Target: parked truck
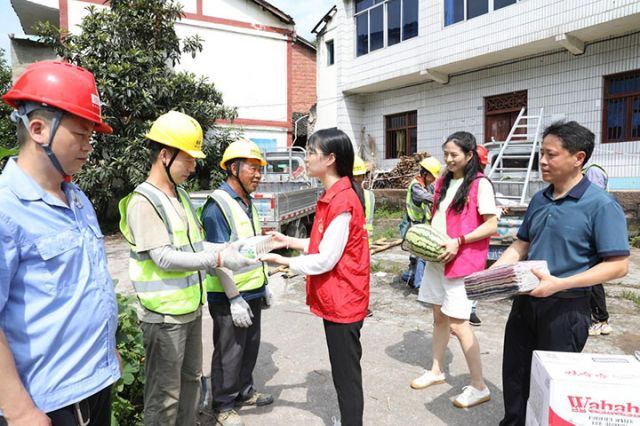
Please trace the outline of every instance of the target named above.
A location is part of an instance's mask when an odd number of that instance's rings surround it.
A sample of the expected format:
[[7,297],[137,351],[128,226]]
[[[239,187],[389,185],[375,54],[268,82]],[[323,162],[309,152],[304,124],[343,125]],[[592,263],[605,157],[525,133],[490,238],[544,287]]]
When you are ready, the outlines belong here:
[[[534,153],[534,159],[528,180],[525,196],[521,197],[523,188],[521,180],[526,178],[526,171],[530,150],[530,146],[520,146],[513,144],[507,148],[507,154],[502,161],[502,166],[506,170],[502,173],[494,173],[492,181],[496,194],[497,205],[504,210],[499,220],[497,232],[491,237],[487,262],[491,263],[499,258],[509,245],[516,240],[518,230],[522,223],[530,199],[535,193],[544,188],[546,184],[542,181],[538,164],[538,152]],[[487,175],[496,165],[497,157],[502,146],[502,142],[490,142],[485,145],[488,151],[489,165],[487,169]]]
[[[306,174],[305,157],[306,153],[303,148],[292,147],[285,150],[279,150],[265,153],[265,159],[267,164],[263,169],[262,179],[257,190],[253,195],[253,203],[259,215],[263,232],[275,230],[293,237],[304,238],[308,237],[315,213],[317,200],[324,190],[317,179],[311,178]],[[198,191],[190,194],[193,202],[196,207],[203,205],[210,191]]]

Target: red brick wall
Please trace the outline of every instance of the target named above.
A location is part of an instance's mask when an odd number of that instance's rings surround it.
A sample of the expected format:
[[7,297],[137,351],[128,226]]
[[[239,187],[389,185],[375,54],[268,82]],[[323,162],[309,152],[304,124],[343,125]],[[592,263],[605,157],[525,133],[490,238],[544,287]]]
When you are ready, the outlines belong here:
[[299,42],[294,41],[292,52],[292,112],[308,112],[313,104],[316,102],[316,51]]

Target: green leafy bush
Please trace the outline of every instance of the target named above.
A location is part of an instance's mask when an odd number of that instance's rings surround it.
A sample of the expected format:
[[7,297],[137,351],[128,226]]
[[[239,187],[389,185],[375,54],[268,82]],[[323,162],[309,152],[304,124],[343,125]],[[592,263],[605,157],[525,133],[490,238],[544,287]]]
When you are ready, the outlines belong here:
[[84,67],[94,73],[103,104],[102,112],[106,121],[113,127],[113,135],[96,134],[93,152],[84,168],[74,179],[90,198],[102,224],[113,222],[118,218],[117,202],[145,179],[150,165],[144,135],[156,118],[169,110],[177,110],[193,116],[202,125],[206,141],[204,148],[207,158],[199,161],[191,188],[208,189],[220,180],[218,165],[222,152],[233,137],[228,131],[214,126],[217,119],[233,120],[237,114],[235,109],[225,106],[222,95],[208,79],[175,68],[184,53],[193,56],[202,51],[202,40],[197,36],[179,38],[173,25],[183,17],[182,7],[176,0],[111,0],[108,8],[88,6],[77,33],[65,33],[49,23],[39,23],[36,28],[41,40],[52,47],[58,55],[71,63]]
[[144,356],[143,336],[133,305],[135,297],[116,294],[118,306],[118,326],[116,338],[116,346],[122,360],[122,378],[113,386],[112,426],[143,426]]
[[[4,164],[4,159],[9,156],[18,154],[15,148],[17,144],[15,130],[15,126],[10,120],[10,116],[12,109],[8,105],[1,101],[0,102],[0,169]],[[11,88],[11,70],[4,57],[5,51],[0,48],[0,96],[5,94]]]

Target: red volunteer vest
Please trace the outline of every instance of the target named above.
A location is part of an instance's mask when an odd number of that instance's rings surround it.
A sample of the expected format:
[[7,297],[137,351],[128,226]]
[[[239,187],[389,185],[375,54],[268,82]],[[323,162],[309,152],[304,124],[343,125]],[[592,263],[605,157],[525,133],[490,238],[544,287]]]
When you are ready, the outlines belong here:
[[315,217],[311,232],[308,254],[319,253],[319,245],[326,230],[333,219],[340,214],[347,212],[351,214],[348,240],[342,256],[332,270],[322,274],[307,276],[307,303],[313,313],[327,320],[338,323],[350,323],[360,321],[366,317],[369,301],[370,257],[367,233],[364,227],[365,223],[364,211],[348,177],[343,177],[327,190],[318,201]]
[[[450,205],[446,212],[446,230],[449,237],[454,238],[465,235],[474,230],[484,222],[483,218],[478,212],[478,190],[480,179],[484,177],[483,173],[478,173],[476,179],[472,182],[466,202],[462,212],[458,213],[454,211]],[[465,244],[461,246],[457,254],[453,260],[445,265],[445,277],[450,279],[464,277],[472,273],[480,271],[484,269],[486,263],[490,238],[487,238],[482,240]],[[436,205],[441,195],[440,192],[443,182],[443,177],[440,177],[435,184],[435,192],[432,210],[432,214],[435,214]]]

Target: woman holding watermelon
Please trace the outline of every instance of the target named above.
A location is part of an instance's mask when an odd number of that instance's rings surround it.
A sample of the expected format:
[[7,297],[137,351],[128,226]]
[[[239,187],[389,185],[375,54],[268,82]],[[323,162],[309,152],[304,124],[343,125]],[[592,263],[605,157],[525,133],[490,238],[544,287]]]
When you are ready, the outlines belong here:
[[337,393],[342,426],[361,426],[363,421],[363,409],[364,403],[360,360],[362,355],[360,332],[367,313],[369,298],[370,258],[367,233],[365,227],[364,200],[361,186],[353,179],[354,151],[349,136],[337,128],[316,131],[308,140],[306,162],[308,175],[316,177],[322,182],[325,191],[318,201],[310,239],[293,238],[277,233],[272,233],[275,248],[283,247],[301,250],[306,255],[290,258],[270,253],[262,256],[260,260],[288,266],[294,272],[307,275],[307,302],[312,312],[323,319],[334,385]]
[[433,209],[432,226],[450,237],[443,245],[445,252],[439,257],[440,262],[428,262],[421,285],[418,299],[433,306],[434,324],[432,343],[432,367],[410,384],[413,389],[420,389],[445,382],[443,359],[451,331],[455,334],[465,355],[471,378],[470,385],[463,388],[463,392],[454,399],[453,404],[461,408],[467,408],[488,401],[491,395],[483,380],[479,344],[468,322],[472,302],[467,297],[463,281],[465,276],[484,269],[488,251],[489,239],[497,230],[497,222],[494,192],[491,182],[484,177],[479,159],[475,137],[467,132],[460,131],[449,136],[443,146],[444,158],[447,169],[446,173],[436,181]]

